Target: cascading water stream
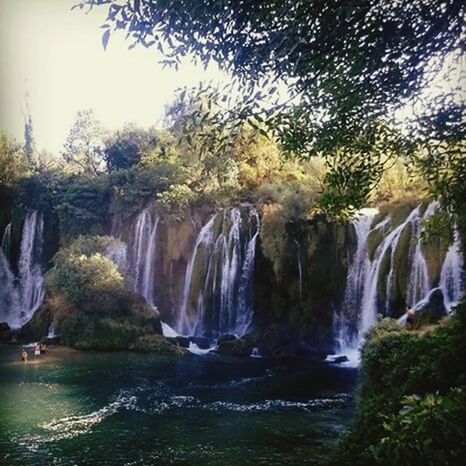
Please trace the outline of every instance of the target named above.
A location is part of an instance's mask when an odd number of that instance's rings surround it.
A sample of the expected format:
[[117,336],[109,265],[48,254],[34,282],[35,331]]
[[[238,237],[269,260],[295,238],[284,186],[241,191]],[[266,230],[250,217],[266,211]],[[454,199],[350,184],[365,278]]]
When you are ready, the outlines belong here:
[[156,248],[156,238],[159,221],[159,216],[153,220],[149,209],[145,209],[137,216],[133,231],[133,238],[130,244],[130,256],[131,270],[135,285],[135,290],[142,295],[151,306],[154,307],[154,264]]
[[[395,258],[400,239],[408,227],[411,240],[407,260],[407,281],[405,301],[409,307],[426,301],[432,287],[422,246],[422,222],[432,216],[438,209],[439,204],[435,201],[428,205],[423,215],[421,215],[421,204],[412,210],[404,222],[390,230],[390,216],[370,229],[372,218],[368,216],[358,218],[354,223],[357,240],[357,248],[348,271],[346,288],[341,310],[335,317],[334,328],[337,351],[351,351],[358,348],[366,331],[377,321],[377,312],[390,313],[390,297],[394,289],[396,277]],[[460,249],[459,235],[455,231],[455,238],[445,257],[441,272],[439,285],[443,292],[447,309],[459,301],[464,294],[463,269],[464,262]],[[372,232],[380,237],[382,229],[386,230],[370,261],[368,255],[368,242]],[[382,281],[387,269],[384,300],[379,296]]]
[[453,243],[450,245],[445,257],[442,267],[439,285],[443,292],[445,304],[448,311],[460,301],[464,293],[464,283],[463,279],[464,261],[460,246],[460,240],[458,232],[455,229]]
[[401,234],[407,225],[416,222],[419,217],[419,205],[409,215],[405,221],[394,229],[384,238],[375,251],[374,256],[369,268],[364,286],[361,315],[359,325],[358,336],[358,340],[361,341],[366,331],[377,321],[378,305],[379,300],[377,287],[380,276],[381,267],[386,256],[389,252],[390,261],[389,274],[387,278],[387,295],[392,285],[394,252],[395,252]]
[[252,285],[252,277],[254,269],[255,256],[257,239],[260,233],[260,220],[257,212],[255,209],[251,211],[251,219],[254,218],[255,222],[255,226],[250,221],[250,230],[255,229],[255,231],[250,231],[249,233],[251,239],[248,241],[240,280],[238,295],[238,312],[236,326],[236,333],[239,335],[245,335],[250,328],[252,321],[252,306],[249,299]]
[[193,252],[188,263],[185,276],[185,281],[183,291],[183,298],[180,311],[179,318],[177,325],[177,330],[183,334],[192,334],[194,324],[192,319],[188,313],[188,302],[190,293],[195,260],[196,260],[198,252],[201,247],[208,248],[212,245],[213,237],[213,228],[217,215],[215,213],[202,228],[197,236]]
[[358,327],[350,324],[350,321],[357,319],[357,315],[353,315],[361,308],[363,301],[363,295],[370,265],[368,254],[368,246],[367,242],[370,229],[374,217],[374,213],[360,216],[353,221],[357,242],[356,250],[351,264],[348,271],[347,281],[342,309],[336,317],[335,331],[338,349],[340,351],[357,348],[358,342]]
[[233,333],[240,336],[246,333],[250,327],[252,318],[252,309],[250,300],[257,238],[259,234],[259,217],[254,208],[250,210],[248,219],[244,220],[238,208],[223,210],[223,215],[217,214],[211,217],[198,234],[186,271],[182,302],[176,327],[179,332],[186,335],[209,335],[213,337],[227,333]]
[[299,243],[295,238],[294,242],[296,246],[297,261],[298,267],[299,287],[299,290],[300,304],[302,304],[303,294],[303,275],[302,262],[301,251],[301,247]]
[[2,247],[3,252],[8,260],[11,260],[11,229],[12,227],[10,222],[6,227],[2,238],[1,249]]
[[21,326],[29,319],[42,302],[44,297],[43,282],[43,276],[40,262],[40,256],[42,252],[43,232],[43,216],[36,211],[27,215],[24,224],[20,251],[19,268],[20,289],[23,315],[21,319]]
[[6,322],[11,328],[16,329],[21,327],[28,322],[34,313],[42,303],[44,297],[42,268],[40,263],[42,254],[43,233],[44,223],[42,214],[36,211],[32,211],[27,213],[24,221],[21,238],[18,266],[18,277],[15,276],[7,256],[9,249],[11,230],[5,231],[0,252],[0,322]]
[[20,311],[18,288],[15,285],[15,276],[11,269],[9,262],[2,249],[0,249],[0,322],[6,322],[12,327],[14,322],[15,322]]
[[422,218],[418,218],[414,219],[411,225],[412,227],[412,237],[415,239],[411,241],[411,246],[409,255],[411,266],[411,272],[409,278],[406,301],[407,305],[411,307],[428,295],[431,285],[429,278],[427,264],[422,249],[422,240],[421,236],[422,228],[422,221],[426,220],[433,215],[438,207],[438,202],[431,202],[428,206]]

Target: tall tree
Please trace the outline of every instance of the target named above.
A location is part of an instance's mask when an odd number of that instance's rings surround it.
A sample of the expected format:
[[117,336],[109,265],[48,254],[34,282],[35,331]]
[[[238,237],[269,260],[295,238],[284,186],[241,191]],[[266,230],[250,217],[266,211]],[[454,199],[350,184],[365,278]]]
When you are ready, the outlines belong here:
[[92,109],[85,109],[77,112],[75,121],[67,137],[62,154],[65,160],[73,166],[75,170],[82,173],[99,174],[105,170],[105,165],[103,155],[104,141],[103,143],[104,132],[100,123],[96,118]]
[[26,91],[25,95],[23,112],[24,124],[24,152],[29,161],[31,161],[33,157],[35,150],[35,143],[33,133],[33,127],[31,110],[30,103],[30,95],[28,91]]

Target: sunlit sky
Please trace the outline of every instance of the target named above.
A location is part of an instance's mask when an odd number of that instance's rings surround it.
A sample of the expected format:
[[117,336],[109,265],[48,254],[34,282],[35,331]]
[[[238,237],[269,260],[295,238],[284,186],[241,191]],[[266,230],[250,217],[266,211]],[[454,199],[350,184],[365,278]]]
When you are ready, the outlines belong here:
[[35,138],[38,149],[46,149],[56,153],[60,151],[78,109],[93,108],[98,118],[110,129],[120,128],[127,121],[141,126],[160,125],[165,105],[171,101],[177,88],[196,84],[202,80],[220,81],[227,79],[214,65],[207,70],[188,61],[177,71],[163,68],[158,62],[160,58],[155,51],[139,47],[130,50],[122,34],[112,35],[106,52],[101,45],[101,25],[105,17],[106,8],[96,9],[87,14],[78,9],[71,11],[71,7],[78,0],[0,0],[0,131],[6,131],[22,142],[24,125],[22,109],[26,90],[30,95],[31,110]]

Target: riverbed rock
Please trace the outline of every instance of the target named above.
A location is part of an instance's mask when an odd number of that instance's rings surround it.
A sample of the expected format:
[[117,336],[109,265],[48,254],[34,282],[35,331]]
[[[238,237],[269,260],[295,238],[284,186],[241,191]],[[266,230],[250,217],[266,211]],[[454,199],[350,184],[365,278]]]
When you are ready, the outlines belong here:
[[234,335],[230,334],[226,334],[221,336],[217,339],[217,344],[220,345],[225,342],[229,341],[233,341],[237,339],[238,338]]
[[166,340],[175,345],[183,348],[187,348],[189,347],[190,339],[187,337],[179,335],[180,336],[172,337],[166,337]]
[[251,355],[253,347],[251,343],[243,339],[238,339],[230,340],[232,339],[227,339],[218,344],[217,353],[224,355],[239,357],[248,357]]
[[163,337],[154,333],[153,335],[146,335],[138,338],[128,349],[138,352],[149,353],[155,353],[161,355],[171,355],[182,356],[187,354],[187,350],[179,346],[173,344]]
[[33,316],[19,331],[16,336],[19,341],[39,341],[47,336],[49,327],[53,320],[53,318],[49,312],[46,305],[43,305],[37,310]]
[[0,323],[0,341],[9,341],[11,337],[11,330],[9,326],[6,322],[2,322],[4,323]]
[[440,288],[436,288],[431,291],[427,299],[420,303],[418,305],[415,309],[414,328],[417,329],[425,325],[435,323],[447,315],[447,311],[444,302],[444,296],[442,291]]
[[340,364],[338,363],[348,362],[349,360],[347,356],[343,355],[339,356],[336,356],[331,358],[331,362],[333,363]]
[[211,347],[211,343],[209,339],[203,337],[199,337],[191,336],[193,337],[189,337],[189,341],[196,344],[199,348],[205,350],[210,348]]

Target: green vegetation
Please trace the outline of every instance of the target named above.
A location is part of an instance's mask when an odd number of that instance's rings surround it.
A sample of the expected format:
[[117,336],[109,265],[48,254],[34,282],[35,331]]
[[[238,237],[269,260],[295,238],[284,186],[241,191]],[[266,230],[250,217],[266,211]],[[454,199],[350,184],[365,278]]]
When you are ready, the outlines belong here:
[[[141,337],[161,334],[161,327],[158,317],[142,298],[125,288],[125,279],[112,261],[106,257],[108,249],[117,241],[109,237],[88,236],[79,238],[68,246],[61,249],[54,257],[54,266],[47,274],[46,282],[47,288],[47,299],[42,312],[50,314],[64,343],[77,348],[107,350],[132,349],[143,350],[145,340],[140,340]],[[154,346],[154,341],[146,341],[150,347]],[[164,346],[161,341],[158,346]]]
[[[196,142],[197,146],[218,155],[234,144],[235,136],[244,121],[263,134],[273,134],[285,152],[306,157],[320,155],[325,157],[330,168],[326,180],[328,188],[321,203],[332,215],[362,207],[383,173],[401,155],[418,168],[431,189],[443,196],[453,215],[458,215],[461,205],[459,193],[464,194],[465,179],[464,126],[463,122],[464,102],[453,95],[462,93],[456,84],[461,81],[464,3],[458,0],[439,1],[386,2],[382,0],[348,4],[336,1],[325,2],[287,1],[239,2],[214,0],[202,3],[186,0],[181,2],[85,0],[77,5],[81,9],[87,6],[108,8],[102,39],[105,49],[112,34],[125,32],[133,46],[154,47],[164,56],[162,63],[176,67],[184,57],[193,55],[206,66],[212,59],[221,68],[232,73],[239,81],[223,89],[198,87],[198,100],[208,103],[208,112],[201,112],[198,105],[180,105],[185,113],[192,113],[186,128],[196,127],[200,136]],[[394,109],[407,105],[415,110],[400,123]],[[424,93],[425,88],[435,79],[443,79],[442,87],[434,93]],[[281,82],[287,87],[287,98],[278,97]],[[404,191],[388,189],[393,196]]]
[[342,443],[332,464],[361,466],[406,464],[413,465],[460,465],[466,452],[466,405],[465,401],[466,377],[466,302],[462,301],[451,318],[430,331],[409,333],[398,326],[395,321],[384,319],[369,332],[362,353],[362,376],[359,394],[357,421],[353,430]]

